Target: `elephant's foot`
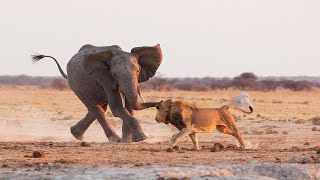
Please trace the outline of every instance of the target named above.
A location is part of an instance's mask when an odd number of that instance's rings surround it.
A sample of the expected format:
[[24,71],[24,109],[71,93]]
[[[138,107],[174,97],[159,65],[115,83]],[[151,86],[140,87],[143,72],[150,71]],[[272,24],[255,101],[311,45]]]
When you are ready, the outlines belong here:
[[116,135],[112,136],[109,136],[108,139],[110,143],[118,143],[122,141],[120,137]]
[[129,143],[133,142],[131,136],[130,138],[126,137],[123,137],[121,141],[123,143]]
[[120,142],[127,143],[131,143],[133,141],[132,138],[132,134],[131,133],[127,134],[128,133],[123,132],[122,137],[122,141]]
[[79,131],[76,127],[77,126],[71,126],[70,131],[71,133],[77,140],[82,141],[83,140],[83,136],[84,132]]
[[144,135],[144,133],[140,134],[133,134],[132,136],[132,140],[133,142],[137,142],[142,141],[147,139],[147,137],[148,136]]

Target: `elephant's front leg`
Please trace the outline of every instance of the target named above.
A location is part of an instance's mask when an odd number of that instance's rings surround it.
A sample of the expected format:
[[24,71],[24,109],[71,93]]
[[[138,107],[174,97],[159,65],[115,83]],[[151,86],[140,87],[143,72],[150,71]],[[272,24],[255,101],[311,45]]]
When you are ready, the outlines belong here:
[[[127,143],[132,142],[132,134],[130,126],[128,126],[123,120],[122,129],[122,142],[123,142]],[[128,112],[133,116],[133,110],[130,106],[127,99],[125,99],[125,106]]]
[[[120,96],[119,91],[114,91],[113,94],[108,94],[108,100],[110,108],[114,116],[118,117],[122,119],[124,124],[125,124],[123,128],[123,132],[125,132],[125,137],[126,139],[129,138],[130,134],[132,137],[132,141],[136,142],[145,140],[147,137],[144,133],[141,126],[136,118],[133,117],[126,108],[123,107]],[[129,131],[130,129],[131,133]]]

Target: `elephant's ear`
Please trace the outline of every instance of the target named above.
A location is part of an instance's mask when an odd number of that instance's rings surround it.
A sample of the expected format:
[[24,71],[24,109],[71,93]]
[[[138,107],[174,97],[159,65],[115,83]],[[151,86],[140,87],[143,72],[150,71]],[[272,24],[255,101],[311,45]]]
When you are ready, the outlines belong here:
[[102,51],[98,52],[92,52],[89,54],[83,56],[85,56],[83,61],[82,64],[83,67],[85,71],[86,72],[90,75],[93,75],[102,71],[107,71],[105,70],[109,69],[109,61],[110,59],[113,55],[112,51]]
[[156,72],[162,61],[162,53],[159,43],[158,45],[151,47],[136,47],[131,50],[131,53],[133,53],[137,55],[139,59],[138,60],[139,66],[140,64],[141,69],[139,77],[139,82],[143,82],[154,76]]

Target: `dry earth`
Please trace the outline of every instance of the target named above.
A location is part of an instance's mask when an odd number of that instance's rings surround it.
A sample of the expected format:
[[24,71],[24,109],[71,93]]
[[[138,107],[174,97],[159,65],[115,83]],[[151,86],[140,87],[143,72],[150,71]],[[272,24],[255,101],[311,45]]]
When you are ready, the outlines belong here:
[[[307,92],[294,92],[286,90],[278,90],[274,92],[247,92],[254,105],[254,113],[246,116],[234,110],[233,114],[238,117],[238,125],[244,137],[248,150],[241,150],[236,148],[237,142],[233,137],[215,131],[211,134],[200,134],[199,138],[202,149],[196,152],[191,150],[192,144],[188,137],[180,143],[180,149],[169,150],[166,142],[177,131],[174,127],[156,123],[154,117],[156,112],[154,108],[134,112],[149,138],[145,142],[126,144],[109,144],[99,124],[94,122],[86,133],[84,139],[87,143],[81,143],[75,140],[68,129],[85,115],[86,109],[71,91],[60,91],[27,87],[0,87],[0,179],[31,179],[38,178],[61,179],[77,178],[88,179],[92,178],[99,179],[109,178],[114,179],[151,179],[172,177],[179,178],[201,178],[208,179],[212,178],[225,179],[271,179],[320,179],[320,154],[316,153],[320,145],[320,122],[309,119],[320,115],[320,89]],[[170,92],[143,92],[146,101],[158,101],[170,98],[190,101],[201,107],[218,107],[229,102],[240,91],[236,90],[229,90],[225,91],[197,92],[174,91]],[[108,111],[106,115],[120,135],[121,120],[115,117]],[[211,152],[214,143],[220,143],[227,147],[219,152]],[[40,151],[44,152],[44,157],[38,158],[32,157],[34,151]]]

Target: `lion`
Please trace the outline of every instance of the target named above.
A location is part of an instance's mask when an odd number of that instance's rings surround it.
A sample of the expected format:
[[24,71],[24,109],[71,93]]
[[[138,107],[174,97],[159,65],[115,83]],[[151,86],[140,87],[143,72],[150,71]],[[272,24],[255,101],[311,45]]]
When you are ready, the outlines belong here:
[[[249,114],[253,112],[253,107],[249,99],[249,95],[245,93],[241,93],[237,96],[236,96],[232,102],[219,108],[198,108],[194,105],[188,102],[184,101],[172,101],[172,99],[167,99],[169,100],[159,102],[156,107],[157,109],[157,114],[155,120],[159,123],[172,124],[181,131],[171,137],[170,144],[172,147],[176,146],[180,139],[185,136],[189,135],[194,145],[194,150],[199,150],[199,145],[197,137],[197,133],[209,133],[216,129],[222,133],[231,135],[238,139],[241,148],[245,149],[244,141],[241,135],[237,125],[233,116],[229,111],[230,107],[231,108],[238,110],[244,113]],[[246,111],[240,107],[246,107],[251,111]]]

